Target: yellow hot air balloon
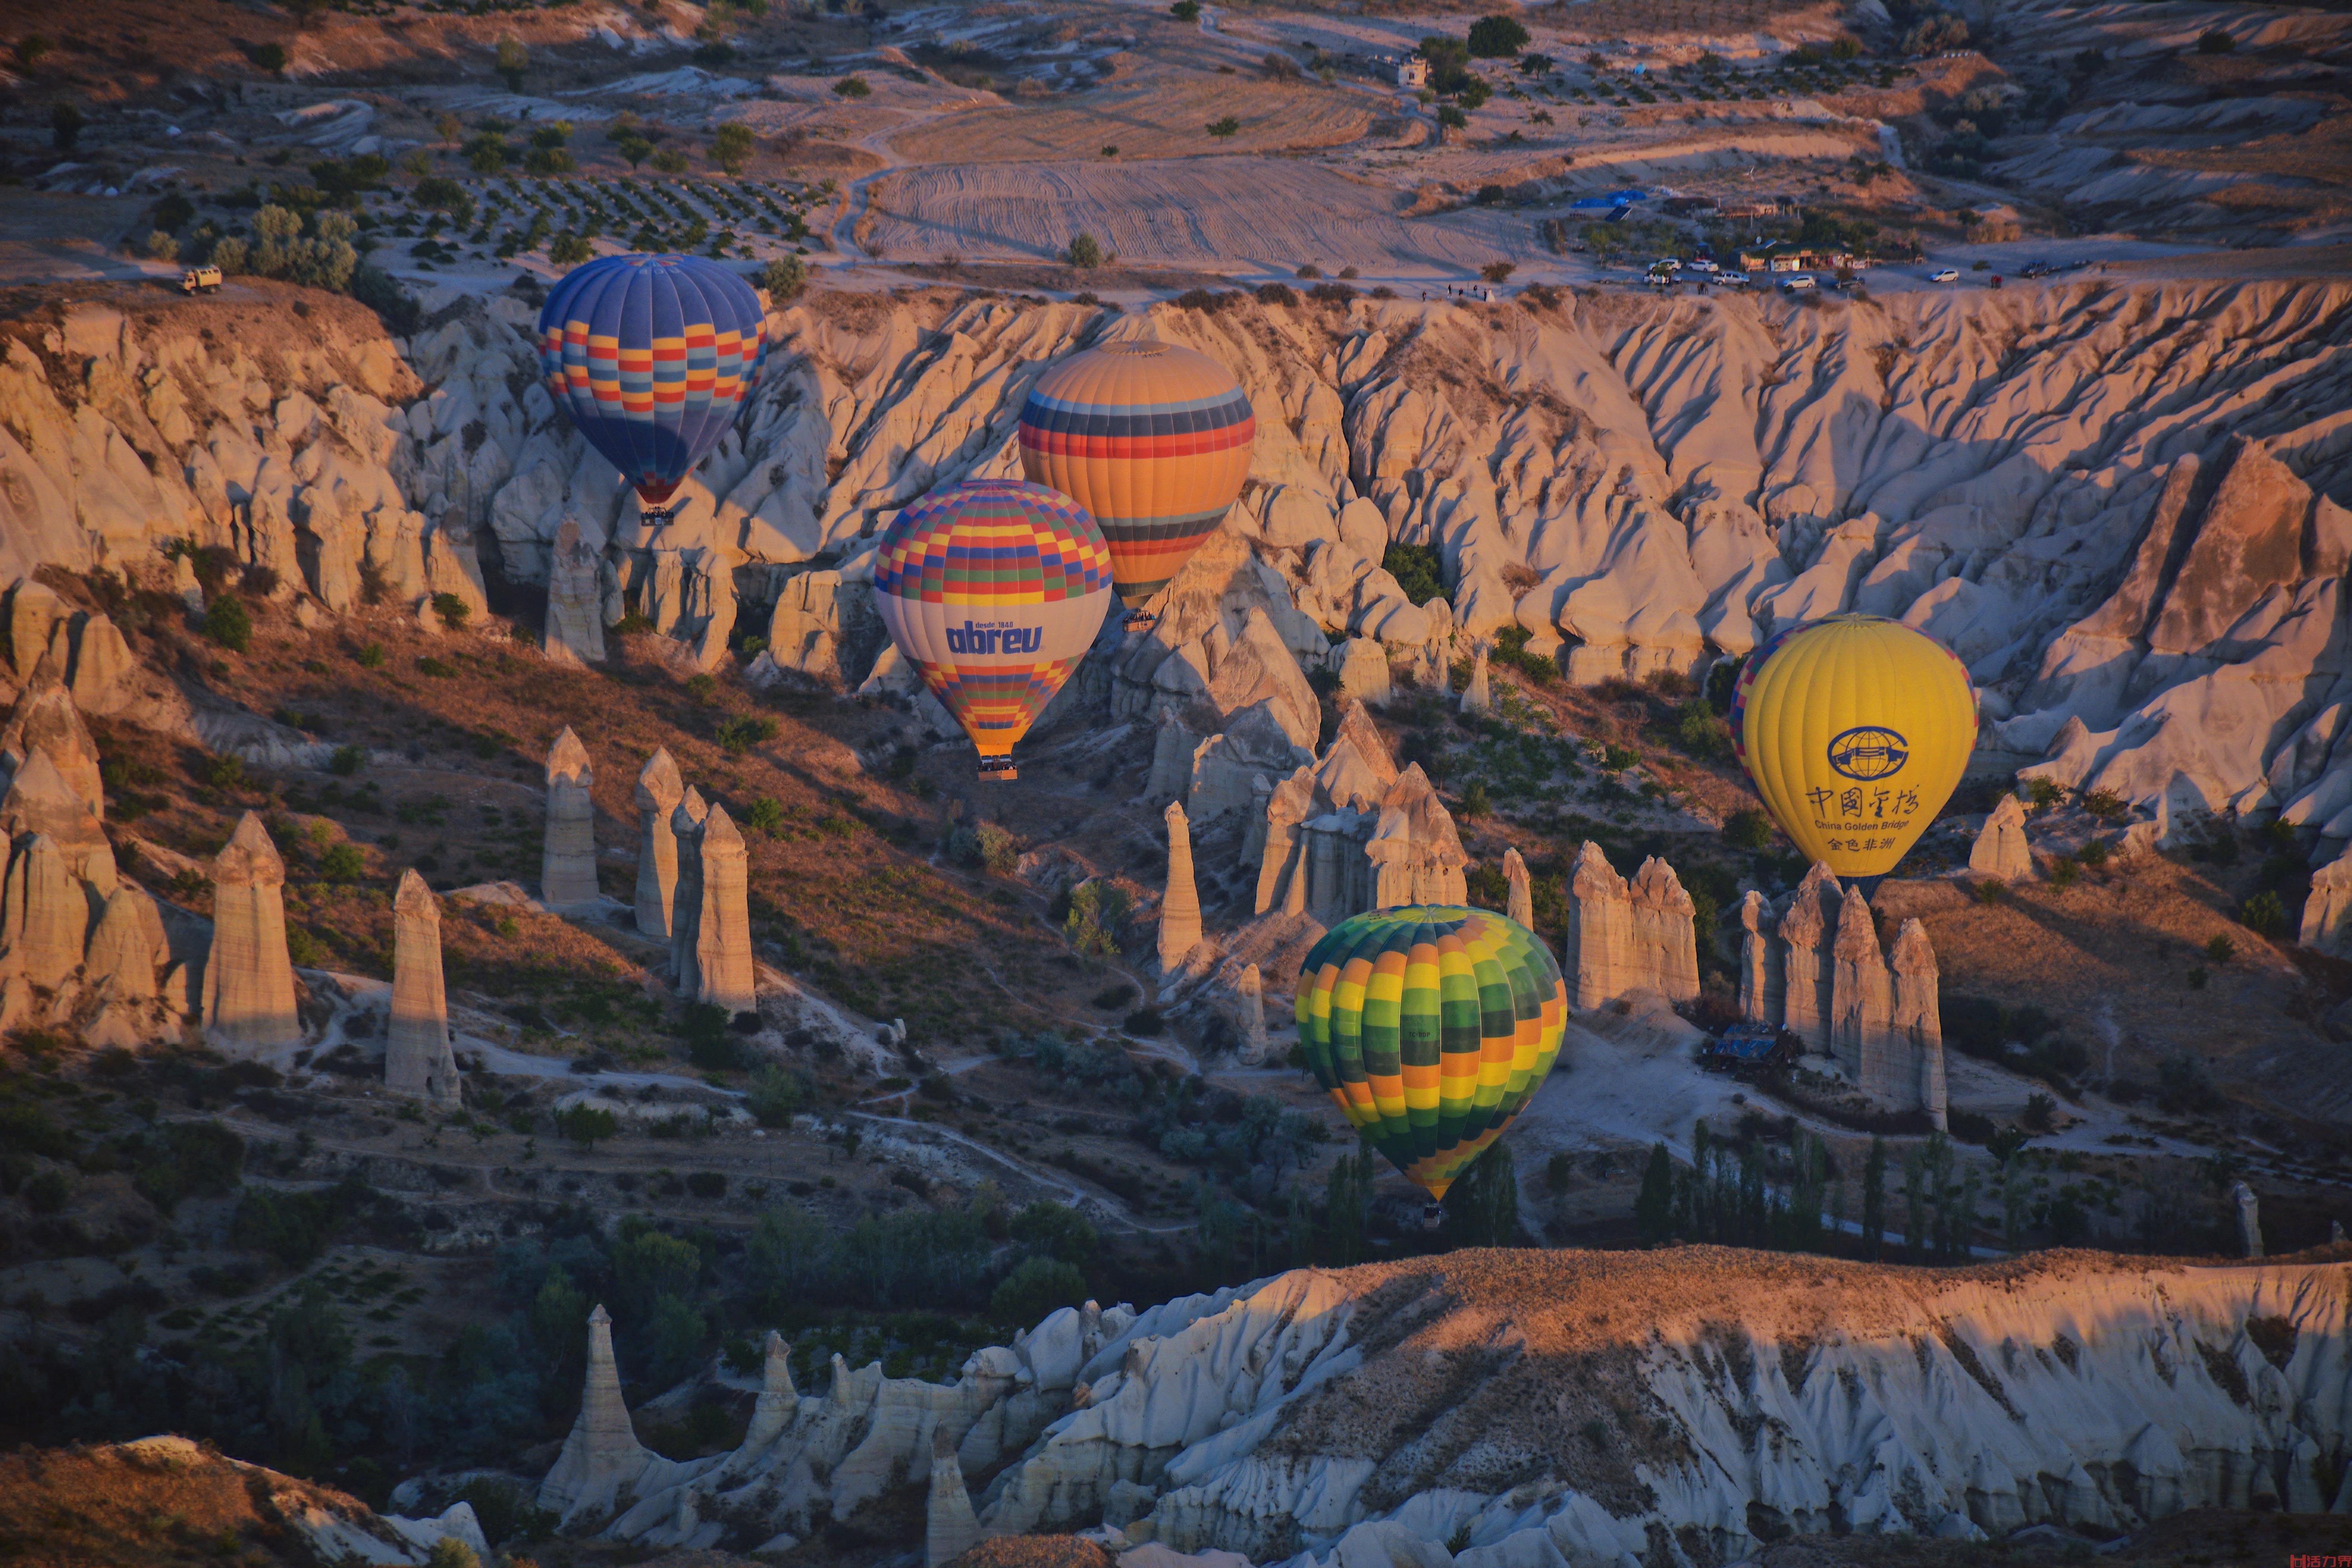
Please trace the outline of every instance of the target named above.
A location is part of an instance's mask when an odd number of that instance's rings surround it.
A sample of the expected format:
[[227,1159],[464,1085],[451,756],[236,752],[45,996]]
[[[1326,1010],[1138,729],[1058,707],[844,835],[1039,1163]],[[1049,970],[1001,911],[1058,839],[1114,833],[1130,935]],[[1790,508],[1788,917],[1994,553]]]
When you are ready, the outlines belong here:
[[1848,614],[1798,626],[1768,641],[1750,659],[1736,689],[1730,724],[1737,749],[1769,813],[1808,858],[1826,863],[1843,880],[1873,884],[1893,869],[1942,808],[1963,774],[1976,739],[1978,718],[1974,687],[1956,655],[1935,639],[1885,617]]

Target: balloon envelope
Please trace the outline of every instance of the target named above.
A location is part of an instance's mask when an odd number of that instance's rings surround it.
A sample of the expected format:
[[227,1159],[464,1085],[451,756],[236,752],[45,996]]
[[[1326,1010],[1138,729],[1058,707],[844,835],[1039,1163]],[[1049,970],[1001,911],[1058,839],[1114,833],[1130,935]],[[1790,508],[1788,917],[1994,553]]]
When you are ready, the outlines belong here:
[[1109,554],[1100,531],[1084,508],[1043,485],[1000,479],[965,482],[934,492],[900,512],[880,538],[875,576],[877,608],[896,646],[987,758],[1003,757],[1040,715],[1100,631],[1112,593]]
[[1730,726],[1742,760],[1773,818],[1810,859],[1824,862],[1843,879],[1874,879],[1891,871],[1944,805],[1964,773],[1979,727],[1975,694],[1966,669],[1941,642],[1885,617],[1837,616],[1778,635],[1757,650],[1736,686]]
[[742,277],[709,260],[686,256],[624,255],[599,258],[571,272],[554,287],[539,320],[540,358],[550,392],[593,447],[617,468],[647,507],[660,507],[730,426],[764,355],[765,321],[757,294]]
[[1435,1199],[1513,1121],[1549,1073],[1558,1055],[1568,1008],[1567,988],[1544,942],[1526,928],[1493,910],[1457,906],[1407,906],[1358,914],[1333,929],[1310,951],[1300,972],[1296,1003],[1299,1040],[1315,1075],[1361,1136]]
[[1216,527],[1239,493],[1248,469],[1255,423],[1249,400],[1235,379],[1213,359],[1189,349],[1153,341],[1125,341],[1081,353],[1045,372],[1032,388],[1021,416],[1019,440],[1024,476],[1073,497],[1097,519],[1110,547],[1117,592],[1132,609],[1167,584]]

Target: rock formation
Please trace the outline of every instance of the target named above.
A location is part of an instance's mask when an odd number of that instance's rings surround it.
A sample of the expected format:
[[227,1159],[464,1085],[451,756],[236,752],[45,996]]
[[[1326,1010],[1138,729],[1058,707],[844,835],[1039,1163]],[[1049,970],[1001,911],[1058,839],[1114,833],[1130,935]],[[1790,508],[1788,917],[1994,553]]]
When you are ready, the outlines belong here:
[[925,1568],[945,1568],[980,1541],[982,1533],[964,1480],[954,1446],[944,1429],[934,1427],[929,1489],[926,1512]]
[[1824,1056],[1831,1053],[1834,971],[1833,942],[1843,898],[1836,878],[1825,863],[1815,862],[1780,917],[1778,931],[1784,956],[1784,1027],[1799,1037],[1809,1053]]
[[1392,694],[1391,676],[1388,658],[1377,641],[1363,637],[1349,638],[1337,652],[1333,666],[1337,674],[1339,690],[1344,697],[1362,702],[1387,702]]
[[111,850],[95,811],[41,747],[36,747],[26,755],[0,798],[0,834],[13,840],[37,834],[47,837],[63,858],[70,875],[97,883],[100,895],[110,893],[116,878]]
[[1257,964],[1244,966],[1238,980],[1236,991],[1236,1009],[1240,1045],[1238,1054],[1243,1066],[1263,1066],[1267,1051],[1267,1039],[1262,992],[1262,979]]
[[212,941],[204,973],[198,1021],[209,1044],[227,1055],[246,1056],[299,1042],[301,1038],[293,973],[288,952],[281,889],[285,879],[285,867],[259,818],[248,810],[214,862],[215,912]]
[[754,1453],[767,1447],[798,1417],[799,1395],[791,1373],[789,1348],[780,1334],[770,1329],[764,1338],[762,1351],[763,1363],[762,1390],[756,1399],[753,1412],[740,1450]]
[[1893,980],[1883,957],[1870,908],[1860,891],[1849,891],[1843,901],[1832,949],[1832,998],[1829,1020],[1832,1054],[1852,1079],[1872,1092],[1883,1093],[1895,1079]]
[[[1528,1249],[1467,1271],[1441,1258],[1341,1271],[1304,1268],[1147,1309],[1063,1309],[1012,1344],[975,1352],[952,1385],[834,1365],[830,1393],[801,1399],[795,1421],[755,1447],[633,1475],[635,1501],[607,1532],[646,1547],[710,1544],[721,1514],[784,1545],[953,1454],[961,1475],[998,1470],[977,1501],[989,1535],[1086,1531],[1114,1518],[1171,1553],[1235,1552],[1273,1568],[1426,1568],[1455,1560],[1441,1542],[1466,1531],[1481,1563],[1643,1563],[1665,1539],[1693,1561],[1738,1562],[1793,1533],[1997,1539],[2033,1522],[2112,1536],[2186,1509],[2217,1507],[2315,1513],[2352,1506],[2352,1486],[2319,1459],[2352,1441],[2343,1402],[2315,1395],[2352,1375],[2352,1300],[2343,1263],[2214,1268],[2035,1254],[1987,1275],[1818,1260],[1796,1271],[1753,1254],[1624,1253],[1602,1279],[1575,1255]],[[1633,1399],[1650,1413],[1614,1468],[1596,1468],[1527,1412]],[[2294,1331],[2283,1367],[2244,1333],[2247,1321],[2277,1315]],[[1527,1342],[1523,1354],[1476,1353],[1499,1322]],[[1448,1436],[1475,1435],[1487,1469],[1463,1470]],[[2098,1303],[2098,1331],[2082,1333],[2084,1301]],[[1721,1345],[1748,1347],[1726,1373]],[[1370,1434],[1347,1412],[1379,1411]],[[577,1473],[570,1444],[557,1474]]]
[[414,868],[404,871],[394,901],[394,973],[388,1019],[383,1080],[388,1090],[452,1110],[463,1103],[450,1037],[444,981],[438,901],[424,879]]
[[572,664],[601,662],[606,655],[599,552],[584,542],[577,521],[567,515],[558,527],[552,546],[548,582],[548,605],[544,623],[543,649],[551,661]]
[[1780,1026],[1785,1011],[1785,973],[1778,942],[1779,917],[1761,893],[1752,889],[1743,896],[1738,917],[1742,933],[1739,961],[1739,1004],[1743,1021]]
[[562,911],[591,910],[600,902],[593,827],[593,768],[585,749],[567,725],[551,746],[545,768],[547,795],[541,900],[551,910]]
[[2309,894],[2304,907],[2299,934],[2300,946],[2342,957],[2352,945],[2352,845],[2348,845],[2344,853],[2311,873]]
[[1189,824],[1181,803],[1171,801],[1163,813],[1168,840],[1168,869],[1159,930],[1158,953],[1162,974],[1173,974],[1202,939],[1202,916],[1195,881]]
[[2032,863],[2024,831],[2025,813],[2022,802],[2014,795],[2003,795],[1971,846],[1969,859],[1970,871],[2005,880],[2023,880],[2032,876]]
[[688,832],[678,825],[685,807],[672,817],[681,861],[671,937],[678,995],[724,1009],[730,1016],[756,1011],[755,962],[751,942],[748,910],[748,851],[740,834],[723,806],[713,804],[703,821]]
[[70,693],[54,673],[54,662],[44,662],[23,689],[0,730],[0,788],[19,771],[34,750],[44,753],[73,792],[88,805],[93,817],[103,819],[106,806],[96,745]]
[[56,991],[81,964],[92,912],[79,880],[68,868],[66,858],[47,833],[26,835],[9,861],[5,894],[0,899],[0,972],[20,975],[43,991]]
[[670,921],[677,879],[678,852],[671,819],[684,795],[683,782],[676,763],[666,748],[657,748],[641,771],[635,787],[635,801],[642,820],[635,897],[635,923],[639,932],[665,942],[671,936]]
[[1467,858],[1450,816],[1417,765],[1400,774],[1378,728],[1360,700],[1348,703],[1331,743],[1312,767],[1301,766],[1265,792],[1263,814],[1244,839],[1244,865],[1257,871],[1256,913],[1306,914],[1327,928],[1363,910],[1413,902],[1465,902]]
[[536,1504],[569,1521],[610,1509],[622,1490],[635,1485],[653,1456],[640,1446],[622,1392],[611,1341],[610,1316],[600,1303],[588,1319],[589,1348],[582,1408],[558,1458],[539,1489]]
[[1694,904],[1669,864],[1656,857],[1646,860],[1631,884],[1615,871],[1598,845],[1587,840],[1580,847],[1569,878],[1567,930],[1562,965],[1575,1007],[1589,1012],[1639,992],[1654,993],[1671,1002],[1689,1001],[1698,994]]
[[2258,1196],[2247,1183],[2239,1180],[2231,1185],[2229,1195],[2235,1212],[2243,1256],[2250,1259],[2261,1259],[2265,1256],[2260,1219]]
[[1378,909],[1416,904],[1462,905],[1467,902],[1465,868],[1469,861],[1451,817],[1417,763],[1403,771],[1383,797],[1376,822],[1361,851],[1373,869],[1370,908]]
[[1926,1110],[1937,1131],[1948,1130],[1945,1058],[1940,1026],[1937,965],[1923,925],[1916,919],[1905,920],[1890,955],[1892,1009],[1888,1076],[1882,1088],[1864,1082],[1863,1088],[1901,1104],[1915,1104]]
[[1528,867],[1515,846],[1506,851],[1503,865],[1507,884],[1507,917],[1525,927],[1533,928],[1532,899]]
[[1459,702],[1459,710],[1465,715],[1483,715],[1491,711],[1492,704],[1489,684],[1487,647],[1482,642],[1475,650],[1471,672]]

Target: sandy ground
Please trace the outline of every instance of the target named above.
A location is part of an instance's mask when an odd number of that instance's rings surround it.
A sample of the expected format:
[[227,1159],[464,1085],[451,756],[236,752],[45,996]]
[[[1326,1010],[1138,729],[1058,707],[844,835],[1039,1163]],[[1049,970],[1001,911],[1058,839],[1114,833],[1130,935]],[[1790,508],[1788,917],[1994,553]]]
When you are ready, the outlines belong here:
[[1313,261],[1328,272],[1354,264],[1370,275],[1468,276],[1495,259],[1527,253],[1533,235],[1527,216],[1482,208],[1411,221],[1399,216],[1399,194],[1307,162],[1256,160],[1240,180],[1230,160],[964,165],[912,169],[888,180],[876,233],[889,256],[928,258],[940,252],[1045,258],[1064,248],[1076,232],[1091,233],[1129,263],[1290,276],[1300,264]]

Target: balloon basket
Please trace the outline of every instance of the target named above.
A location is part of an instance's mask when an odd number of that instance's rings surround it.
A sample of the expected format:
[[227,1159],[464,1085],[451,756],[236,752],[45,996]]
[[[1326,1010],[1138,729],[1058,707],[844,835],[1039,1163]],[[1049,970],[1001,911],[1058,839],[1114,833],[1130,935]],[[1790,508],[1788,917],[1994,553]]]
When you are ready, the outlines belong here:
[[1433,1231],[1441,1227],[1444,1220],[1444,1209],[1442,1204],[1431,1203],[1423,1205],[1421,1212],[1422,1226],[1425,1231]]
[[1010,758],[982,758],[978,766],[978,775],[981,780],[994,782],[1013,782],[1018,778],[1017,768]]
[[1157,625],[1158,616],[1153,613],[1139,610],[1129,613],[1123,623],[1123,629],[1130,633],[1148,631]]

